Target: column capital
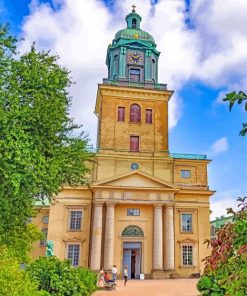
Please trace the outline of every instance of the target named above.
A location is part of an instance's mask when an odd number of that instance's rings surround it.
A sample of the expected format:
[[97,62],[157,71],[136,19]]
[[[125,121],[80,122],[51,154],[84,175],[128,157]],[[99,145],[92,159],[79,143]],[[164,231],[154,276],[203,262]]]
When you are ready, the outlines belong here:
[[102,207],[105,203],[104,201],[93,201],[93,204],[98,207]]
[[158,203],[154,203],[153,206],[155,208],[162,208],[163,207],[165,203],[157,202]]
[[174,208],[175,204],[174,206],[174,203],[166,203],[165,206],[165,208]]
[[117,202],[113,201],[106,201],[106,206],[109,207],[116,207],[114,206],[118,203]]

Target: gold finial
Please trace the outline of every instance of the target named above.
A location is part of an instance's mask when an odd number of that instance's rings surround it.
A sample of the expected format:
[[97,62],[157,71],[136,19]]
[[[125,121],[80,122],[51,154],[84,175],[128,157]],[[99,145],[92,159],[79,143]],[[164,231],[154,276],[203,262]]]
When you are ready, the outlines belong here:
[[130,6],[132,7],[132,13],[136,12],[135,11],[136,6],[134,5]]

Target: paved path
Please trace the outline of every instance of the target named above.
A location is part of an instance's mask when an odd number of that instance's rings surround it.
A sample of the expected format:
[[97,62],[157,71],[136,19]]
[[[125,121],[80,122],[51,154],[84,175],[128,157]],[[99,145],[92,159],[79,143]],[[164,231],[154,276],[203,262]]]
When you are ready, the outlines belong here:
[[116,291],[105,291],[101,290],[94,293],[93,296],[125,296],[123,295],[130,296],[195,296],[199,295],[199,294],[196,288],[196,284],[198,280],[194,279],[169,279],[165,280],[146,280],[142,281],[138,280],[132,280],[128,281],[126,286],[123,285],[123,281],[117,281],[117,287]]

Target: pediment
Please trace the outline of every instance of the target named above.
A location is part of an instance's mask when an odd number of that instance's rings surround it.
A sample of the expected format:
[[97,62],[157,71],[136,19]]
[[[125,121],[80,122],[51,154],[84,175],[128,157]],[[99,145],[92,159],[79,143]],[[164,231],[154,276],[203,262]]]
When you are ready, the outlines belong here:
[[64,239],[63,241],[67,243],[74,242],[79,242],[77,243],[81,242],[84,242],[85,240],[86,239],[82,239],[77,237],[71,237],[73,238]]
[[183,244],[193,244],[197,243],[197,241],[191,238],[186,238],[182,240],[178,240],[178,243]]
[[126,45],[130,47],[146,48],[149,48],[149,50],[151,46],[148,44],[137,39],[138,40],[130,40],[122,41],[122,45]]
[[175,189],[175,187],[168,183],[156,177],[152,176],[140,171],[135,171],[120,176],[114,177],[110,179],[100,180],[102,181],[94,182],[91,187],[97,186],[108,187],[121,187],[136,188],[140,189],[144,188],[169,189]]

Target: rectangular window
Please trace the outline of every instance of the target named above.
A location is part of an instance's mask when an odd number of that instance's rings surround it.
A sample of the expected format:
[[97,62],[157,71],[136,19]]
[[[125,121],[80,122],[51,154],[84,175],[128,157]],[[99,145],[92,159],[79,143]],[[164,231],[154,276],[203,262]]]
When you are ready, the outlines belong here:
[[127,216],[140,216],[140,210],[135,208],[130,208],[132,209],[127,209]]
[[182,232],[192,232],[192,214],[182,214],[181,221],[182,219]]
[[130,136],[130,151],[134,152],[138,152],[139,150],[139,136]]
[[80,245],[78,244],[72,244],[68,245],[68,259],[70,259],[72,266],[79,266],[79,261],[80,249]]
[[70,214],[70,230],[81,230],[81,225],[82,215],[82,211],[71,211]]
[[125,121],[125,107],[118,107],[118,121]]
[[146,123],[151,124],[152,124],[152,109],[146,109]]
[[129,78],[131,82],[140,82],[140,73],[141,75],[140,69],[130,69],[129,76],[130,76]]
[[182,246],[182,255],[183,265],[188,266],[192,266],[193,264],[193,248],[192,246],[184,245],[186,246]]
[[48,228],[43,228],[41,231],[43,235],[43,237],[40,241],[40,246],[46,246],[48,232]]
[[191,171],[189,170],[181,170],[181,178],[190,178],[191,176]]

